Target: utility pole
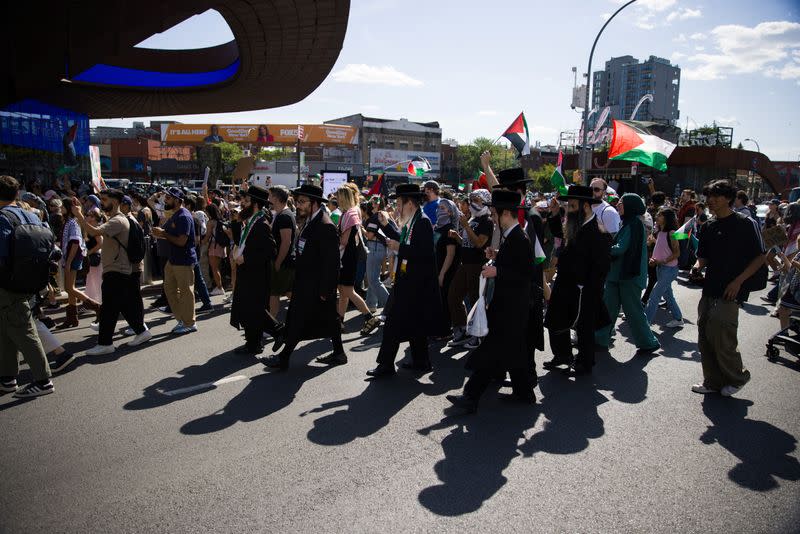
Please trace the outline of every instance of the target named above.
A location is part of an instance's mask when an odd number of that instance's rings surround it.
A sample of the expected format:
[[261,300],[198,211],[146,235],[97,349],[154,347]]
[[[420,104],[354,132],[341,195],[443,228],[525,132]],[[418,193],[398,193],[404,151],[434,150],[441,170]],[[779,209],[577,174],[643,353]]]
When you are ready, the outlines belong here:
[[583,131],[581,147],[581,168],[585,184],[589,186],[590,180],[588,173],[588,169],[591,165],[591,152],[587,153],[589,98],[591,87],[591,79],[592,73],[591,71],[593,56],[597,43],[601,35],[610,22],[624,9],[635,2],[637,0],[630,0],[614,12],[605,23],[600,30],[595,39],[591,49],[586,73],[587,79],[587,85],[583,113]]

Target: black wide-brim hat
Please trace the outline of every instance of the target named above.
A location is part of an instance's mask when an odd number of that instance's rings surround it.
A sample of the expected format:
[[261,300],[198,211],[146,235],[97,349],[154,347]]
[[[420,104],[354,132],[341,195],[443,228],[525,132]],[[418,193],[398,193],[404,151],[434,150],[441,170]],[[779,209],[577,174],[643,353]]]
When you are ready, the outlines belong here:
[[603,200],[594,198],[592,189],[590,187],[581,185],[569,185],[567,195],[563,195],[559,196],[559,200],[568,200],[573,199],[581,201],[585,201],[595,205]]
[[491,202],[487,204],[497,209],[516,209],[521,205],[522,197],[519,192],[502,189],[494,189],[492,192]]
[[323,196],[323,189],[318,186],[310,184],[304,184],[299,187],[292,190],[291,192],[293,196],[303,196],[307,197],[312,200],[318,201],[324,204],[329,201]]
[[420,198],[420,199],[424,197],[424,192],[420,191],[420,186],[417,184],[406,183],[408,184],[398,184],[395,189],[396,190],[387,197],[390,199],[394,199],[399,197]]
[[257,199],[262,201],[267,204],[270,202],[269,197],[269,192],[265,189],[259,186],[249,186],[246,193],[251,199]]
[[525,172],[520,166],[516,168],[505,169],[496,174],[497,179],[500,187],[512,187],[528,183],[534,180],[527,178]]

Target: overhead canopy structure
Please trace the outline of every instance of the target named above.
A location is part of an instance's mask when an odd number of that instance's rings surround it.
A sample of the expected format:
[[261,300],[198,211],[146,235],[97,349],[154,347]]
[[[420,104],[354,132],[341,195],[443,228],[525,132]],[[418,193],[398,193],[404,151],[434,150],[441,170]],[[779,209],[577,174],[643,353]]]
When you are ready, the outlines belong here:
[[[7,3],[0,21],[0,38],[3,42],[4,67],[0,72],[0,108],[25,99],[35,99],[96,118],[152,116],[227,112],[270,108],[296,103],[310,94],[328,75],[340,53],[348,22],[350,0],[138,0],[134,2],[110,0],[101,4],[84,0],[46,4],[46,8],[39,2],[15,0]],[[215,47],[185,50],[161,50],[134,47],[146,39],[210,8],[218,11],[230,27],[234,40]]]

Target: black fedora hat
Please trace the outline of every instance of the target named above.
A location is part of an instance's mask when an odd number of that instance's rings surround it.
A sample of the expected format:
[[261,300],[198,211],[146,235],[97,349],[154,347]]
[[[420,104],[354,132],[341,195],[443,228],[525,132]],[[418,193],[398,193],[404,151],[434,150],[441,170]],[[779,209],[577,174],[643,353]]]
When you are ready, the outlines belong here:
[[269,204],[269,192],[265,189],[259,186],[249,186],[246,193],[251,199],[257,199]]
[[522,198],[518,192],[504,189],[494,189],[492,192],[491,201],[488,205],[493,207],[496,209],[516,209],[520,206]]
[[389,195],[388,199],[394,199],[398,197],[421,198],[424,196],[424,192],[420,191],[420,186],[417,184],[408,183],[406,184],[398,184],[396,187],[394,192]]
[[507,187],[520,185],[534,181],[527,178],[524,171],[520,166],[516,168],[505,169],[497,173],[497,179],[500,187]]
[[323,195],[323,190],[321,187],[310,184],[304,184],[299,187],[292,190],[291,192],[293,196],[304,196],[309,198],[309,199],[318,201],[323,204],[329,202]]
[[586,201],[592,204],[600,203],[603,200],[594,198],[592,189],[590,187],[581,185],[569,185],[567,195],[558,196],[560,200],[568,200],[572,199]]

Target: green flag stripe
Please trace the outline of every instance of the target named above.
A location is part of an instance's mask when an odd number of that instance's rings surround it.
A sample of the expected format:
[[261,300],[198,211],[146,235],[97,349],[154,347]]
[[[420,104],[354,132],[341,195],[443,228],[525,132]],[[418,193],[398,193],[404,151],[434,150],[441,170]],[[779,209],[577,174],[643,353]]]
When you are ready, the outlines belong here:
[[655,152],[650,152],[634,149],[617,156],[610,159],[614,160],[637,161],[661,171],[666,171],[667,167],[667,157],[663,154]]

